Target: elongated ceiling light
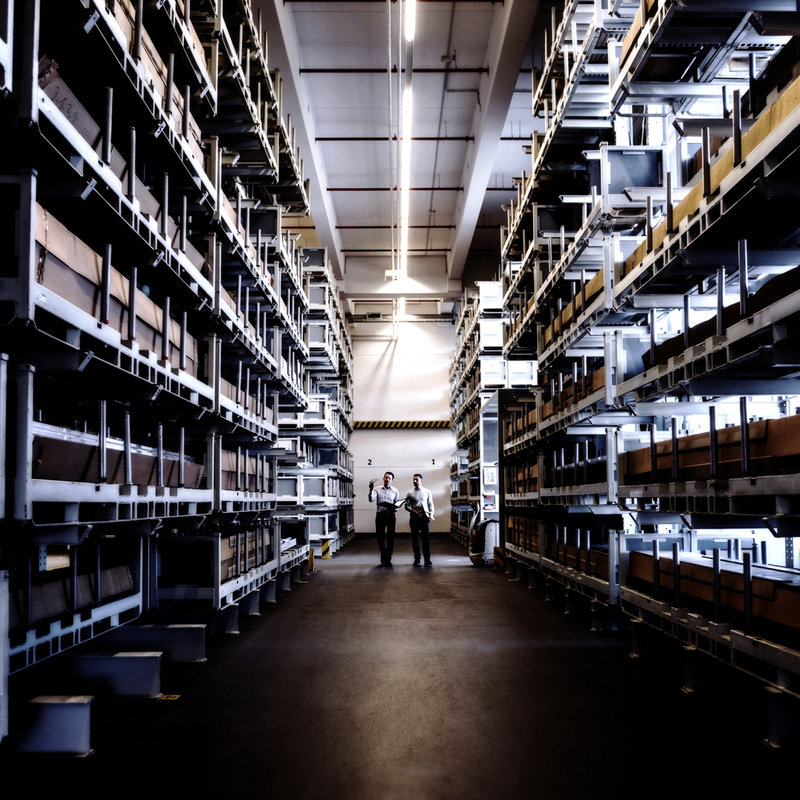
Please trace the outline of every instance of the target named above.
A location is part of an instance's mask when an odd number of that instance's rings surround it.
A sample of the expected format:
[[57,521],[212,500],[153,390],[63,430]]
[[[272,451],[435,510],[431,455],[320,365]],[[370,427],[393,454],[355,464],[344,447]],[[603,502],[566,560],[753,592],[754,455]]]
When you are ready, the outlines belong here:
[[404,32],[405,36],[405,81],[402,101],[403,105],[402,112],[401,181],[401,202],[400,206],[401,222],[400,257],[399,274],[402,278],[407,276],[407,260],[410,188],[411,146],[411,134],[413,105],[412,84],[413,58],[413,44],[415,32],[416,6],[416,0],[405,0]]

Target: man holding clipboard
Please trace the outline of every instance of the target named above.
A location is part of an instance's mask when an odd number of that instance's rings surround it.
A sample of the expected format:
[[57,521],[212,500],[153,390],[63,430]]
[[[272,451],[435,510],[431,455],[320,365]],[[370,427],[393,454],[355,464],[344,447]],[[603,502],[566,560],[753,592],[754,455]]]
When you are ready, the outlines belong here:
[[405,499],[404,506],[410,513],[409,521],[412,535],[412,544],[414,555],[414,566],[420,566],[420,537],[422,540],[422,554],[425,559],[424,563],[426,567],[432,566],[430,555],[430,522],[434,517],[434,506],[431,492],[422,486],[423,477],[419,474],[413,476],[414,489],[408,492]]
[[381,554],[381,565],[390,568],[394,546],[396,511],[400,504],[399,493],[391,484],[394,478],[393,472],[387,471],[383,477],[383,486],[376,489],[373,489],[377,479],[370,480],[368,502],[376,502],[376,535]]

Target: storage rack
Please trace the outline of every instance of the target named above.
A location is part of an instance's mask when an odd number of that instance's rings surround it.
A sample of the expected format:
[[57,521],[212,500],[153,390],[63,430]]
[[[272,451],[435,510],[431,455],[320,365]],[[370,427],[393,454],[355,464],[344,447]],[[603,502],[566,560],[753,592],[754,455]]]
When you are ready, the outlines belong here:
[[[507,557],[536,577],[592,599],[597,608],[613,603],[635,618],[723,661],[757,675],[784,693],[795,691],[800,662],[796,611],[800,578],[796,568],[798,477],[794,438],[798,365],[795,342],[797,238],[788,196],[798,187],[800,131],[797,32],[782,14],[792,4],[645,0],[641,3],[566,3],[562,18],[547,26],[543,78],[534,87],[534,114],[545,116],[547,130],[532,141],[532,174],[522,178],[502,236],[504,303],[511,319],[503,354],[508,359],[538,357],[541,380],[536,390],[501,395],[504,532]],[[569,121],[585,80],[597,98],[597,71],[582,71],[575,41],[592,48],[592,62],[605,65],[607,102],[586,107],[580,127]],[[560,78],[550,79],[558,47],[564,66]],[[603,35],[568,34],[581,24]]]
[[[0,302],[0,411],[2,415],[2,562],[0,640],[11,646],[0,650],[0,679],[135,619],[168,611],[251,612],[305,566],[311,545],[303,515],[279,508],[277,483],[283,461],[297,463],[296,454],[279,443],[282,413],[308,414],[323,387],[307,343],[307,255],[281,226],[282,213],[308,213],[308,187],[290,123],[282,114],[280,76],[268,66],[266,33],[246,0],[25,0],[6,0],[0,29],[0,117],[5,145],[0,170],[5,232]],[[318,439],[327,472],[333,440],[337,505],[346,507],[353,467],[341,453],[349,423],[337,421],[331,440]],[[351,352],[340,312],[333,320],[338,355]],[[335,401],[352,414],[351,370]],[[0,737],[7,732],[5,691],[0,690]]]
[[468,546],[470,531],[477,518],[499,520],[498,451],[498,391],[508,386],[521,387],[535,383],[535,364],[530,361],[507,363],[501,354],[504,337],[505,314],[502,307],[502,284],[498,281],[479,281],[477,293],[467,292],[459,312],[456,325],[457,349],[450,370],[450,385],[451,427],[455,430],[459,449],[451,459],[451,537]]
[[307,352],[308,406],[302,409],[281,406],[280,421],[281,436],[289,436],[297,442],[289,448],[297,453],[293,463],[285,463],[278,472],[278,505],[307,518],[310,541],[316,555],[330,556],[354,536],[353,499],[353,459],[346,447],[353,427],[352,375],[352,345],[341,308],[338,289],[324,247],[310,248],[301,249],[300,257],[304,267],[304,293],[308,302],[304,323],[303,345]]

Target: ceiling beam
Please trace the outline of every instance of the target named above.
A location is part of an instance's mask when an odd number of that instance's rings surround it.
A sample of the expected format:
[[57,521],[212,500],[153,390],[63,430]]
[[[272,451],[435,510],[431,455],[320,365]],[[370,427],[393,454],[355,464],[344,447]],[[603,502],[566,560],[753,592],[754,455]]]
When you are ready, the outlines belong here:
[[[298,74],[387,74],[388,68],[300,68]],[[484,74],[489,72],[489,68],[485,67],[475,67],[471,68],[412,68],[412,74],[469,73]],[[392,69],[392,73],[396,74],[398,70],[395,65]],[[405,74],[405,68],[400,71]]]
[[[393,190],[391,187],[328,187],[327,192],[352,192],[397,191],[396,186]],[[427,192],[436,191],[452,191],[459,192],[463,191],[463,187],[431,187],[409,187],[408,191],[423,191]],[[517,191],[515,189],[510,191]]]
[[[386,136],[378,137],[377,136],[371,137],[316,137],[314,141],[321,142],[355,142],[378,141],[390,141],[390,137]],[[443,136],[441,137],[410,137],[412,141],[456,141],[460,142],[467,141],[474,141],[474,137],[470,136]],[[397,141],[397,136],[392,136],[391,141]]]
[[491,177],[510,106],[519,76],[534,20],[539,4],[538,0],[505,0],[503,7],[495,10],[486,61],[489,66],[489,75],[482,77],[480,91],[482,104],[476,108],[471,132],[475,137],[474,143],[469,144],[461,184],[466,188],[457,203],[455,220],[458,228],[451,236],[452,252],[448,259],[448,277],[460,281]]
[[324,167],[324,161],[314,137],[316,126],[311,109],[311,102],[300,74],[301,55],[299,42],[290,5],[281,0],[252,0],[253,13],[257,16],[259,10],[263,11],[264,24],[269,32],[269,54],[270,68],[279,67],[283,83],[283,114],[290,113],[304,162],[306,176],[310,178],[310,200],[315,225],[321,244],[326,246],[335,277],[339,280],[343,279],[344,258],[341,254],[342,246],[341,235],[335,228],[336,216],[331,195],[326,191],[328,179]]

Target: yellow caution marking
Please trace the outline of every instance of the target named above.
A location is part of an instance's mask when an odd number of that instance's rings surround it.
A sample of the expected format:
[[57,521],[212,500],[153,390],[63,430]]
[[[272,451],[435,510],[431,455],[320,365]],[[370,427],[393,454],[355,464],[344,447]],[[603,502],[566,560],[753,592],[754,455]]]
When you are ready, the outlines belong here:
[[400,428],[449,428],[451,425],[449,420],[419,421],[403,421],[393,420],[391,421],[357,421],[353,424],[355,429],[377,429]]
[[330,558],[332,557],[330,552],[331,546],[330,540],[324,540],[321,545],[321,558]]
[[160,698],[162,700],[176,700],[180,698],[180,695],[174,695],[162,694]]

